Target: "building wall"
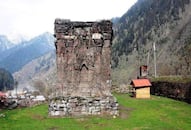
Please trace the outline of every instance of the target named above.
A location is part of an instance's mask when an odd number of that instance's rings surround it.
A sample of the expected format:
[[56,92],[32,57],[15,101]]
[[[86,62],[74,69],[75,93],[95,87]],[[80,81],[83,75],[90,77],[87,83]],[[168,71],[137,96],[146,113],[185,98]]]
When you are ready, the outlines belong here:
[[103,96],[107,96],[111,95],[110,91],[111,87],[111,53],[112,29],[112,24],[110,21],[90,22],[73,22],[66,20],[56,19],[55,24],[55,34],[56,42],[55,42],[57,57],[58,83],[57,87],[61,89],[57,90],[65,96],[86,96],[84,97],[94,96],[98,97]]
[[143,88],[137,88],[136,91],[136,98],[150,98],[150,87],[147,87]]
[[90,22],[73,22],[66,20],[56,19],[55,24],[55,33],[56,43],[55,41],[57,60],[57,67],[58,81],[57,88],[55,96],[51,99],[49,106],[49,116],[68,116],[91,115],[98,115],[102,114],[119,115],[118,108],[118,104],[116,98],[113,97],[110,91],[111,87],[111,52],[112,30],[112,24],[110,21]]

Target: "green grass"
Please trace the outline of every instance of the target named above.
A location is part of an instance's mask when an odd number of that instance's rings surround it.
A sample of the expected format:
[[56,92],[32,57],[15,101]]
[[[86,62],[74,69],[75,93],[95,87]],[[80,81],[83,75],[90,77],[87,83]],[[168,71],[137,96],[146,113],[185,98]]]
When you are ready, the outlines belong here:
[[114,94],[117,98],[120,105],[120,116],[114,119],[114,118],[107,116],[101,117],[97,116],[89,117],[67,118],[52,118],[48,117],[48,108],[47,104],[42,105],[30,108],[20,109],[8,111],[0,111],[0,113],[5,114],[5,117],[0,117],[0,129],[5,130],[126,130],[130,129],[135,130],[191,130],[191,105],[186,103],[177,101],[170,99],[154,96],[150,99],[137,99],[131,98],[125,94]]

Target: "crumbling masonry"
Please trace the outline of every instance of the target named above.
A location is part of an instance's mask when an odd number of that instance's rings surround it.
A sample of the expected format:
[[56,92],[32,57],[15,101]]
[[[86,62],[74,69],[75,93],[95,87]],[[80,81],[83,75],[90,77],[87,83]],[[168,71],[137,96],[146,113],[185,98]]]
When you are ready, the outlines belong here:
[[55,22],[55,35],[56,41],[55,41],[57,60],[57,71],[58,79],[57,90],[49,105],[49,115],[54,116],[65,116],[88,115],[96,115],[105,114],[118,115],[118,104],[116,100],[112,95],[110,91],[111,85],[111,52],[112,30],[112,24],[110,21],[90,22],[72,22],[68,20],[56,19]]

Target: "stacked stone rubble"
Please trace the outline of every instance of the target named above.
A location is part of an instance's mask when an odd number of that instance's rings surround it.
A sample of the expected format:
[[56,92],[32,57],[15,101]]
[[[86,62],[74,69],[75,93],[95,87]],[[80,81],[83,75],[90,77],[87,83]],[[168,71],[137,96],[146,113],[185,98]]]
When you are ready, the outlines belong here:
[[99,98],[87,97],[86,98],[82,97],[56,97],[50,104],[49,109],[50,115],[55,116],[68,116],[93,115],[107,114],[114,115],[118,115],[118,104],[116,100],[112,97]]
[[[115,115],[118,113],[117,107],[118,105],[116,101],[112,95],[110,91],[111,87],[111,52],[112,30],[112,24],[110,21],[90,22],[72,22],[68,20],[56,19],[55,22],[55,34],[56,42],[55,42],[57,58],[57,67],[58,81],[56,95],[56,100],[52,100],[49,106],[49,115],[75,115],[75,113],[85,115],[90,114],[98,114],[107,113]],[[72,99],[75,99],[76,103],[73,103]],[[103,102],[108,105],[103,105],[102,102]],[[63,102],[67,103],[63,106]],[[57,98],[58,96],[63,98]],[[62,107],[66,105],[68,107]]]

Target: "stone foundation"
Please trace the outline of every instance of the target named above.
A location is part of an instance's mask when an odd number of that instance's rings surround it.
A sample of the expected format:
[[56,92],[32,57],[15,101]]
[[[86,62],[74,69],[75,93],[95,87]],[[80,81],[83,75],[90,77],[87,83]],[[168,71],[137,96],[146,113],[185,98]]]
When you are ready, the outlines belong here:
[[96,98],[90,97],[86,98],[82,97],[59,97],[52,99],[49,105],[49,115],[52,116],[71,116],[96,115],[105,115],[103,114],[110,115],[115,115],[115,116],[119,115],[118,106],[117,100],[113,97]]

